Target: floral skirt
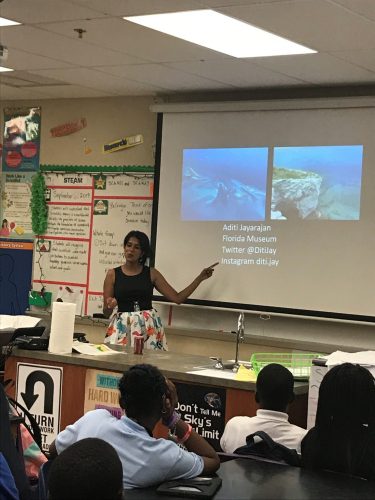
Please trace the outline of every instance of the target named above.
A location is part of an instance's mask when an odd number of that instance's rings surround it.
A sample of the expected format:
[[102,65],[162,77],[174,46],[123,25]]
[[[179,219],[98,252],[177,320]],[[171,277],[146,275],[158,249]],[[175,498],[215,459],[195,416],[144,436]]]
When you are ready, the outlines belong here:
[[146,348],[154,350],[164,351],[168,350],[165,333],[160,317],[155,309],[134,312],[123,312],[121,313],[114,311],[110,319],[110,323],[106,332],[105,343],[122,345],[126,346],[130,340],[132,347],[134,344],[134,336],[138,336],[142,335],[144,339]]

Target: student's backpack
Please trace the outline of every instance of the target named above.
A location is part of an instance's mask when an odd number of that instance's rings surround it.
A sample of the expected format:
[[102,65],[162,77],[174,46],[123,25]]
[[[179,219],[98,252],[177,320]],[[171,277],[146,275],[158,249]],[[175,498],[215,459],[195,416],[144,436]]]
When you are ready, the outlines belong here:
[[[283,445],[276,442],[266,433],[262,431],[258,431],[247,436],[245,445],[238,448],[234,451],[235,454],[244,455],[249,455],[286,464],[294,466],[300,466],[301,462],[300,457],[296,450],[290,449]],[[255,436],[261,439],[255,440]]]
[[32,490],[30,486],[26,475],[23,457],[16,448],[15,441],[11,431],[9,416],[9,403],[6,397],[2,384],[0,384],[0,450],[4,456],[14,478],[19,494],[21,500],[28,500],[32,498]]
[[[35,418],[30,412],[30,411],[17,401],[8,395],[7,398],[9,405],[9,413],[13,415],[13,417],[22,416],[22,423],[19,423],[17,430],[16,446],[18,450],[23,456],[26,474],[31,485],[33,485],[37,483],[40,468],[47,460],[46,456],[42,450],[42,437],[40,427]],[[10,380],[8,380],[3,383],[4,388],[14,383]]]

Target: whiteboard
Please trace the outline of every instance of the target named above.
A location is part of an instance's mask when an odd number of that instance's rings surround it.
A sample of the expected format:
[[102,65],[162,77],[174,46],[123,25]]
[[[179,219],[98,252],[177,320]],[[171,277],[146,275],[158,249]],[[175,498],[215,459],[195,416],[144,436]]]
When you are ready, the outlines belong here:
[[48,210],[48,225],[46,234],[35,239],[33,282],[34,289],[44,286],[46,290],[52,292],[54,301],[59,296],[79,297],[81,306],[76,314],[87,315],[102,312],[102,295],[103,283],[107,270],[123,263],[123,238],[131,230],[140,230],[149,235],[151,223],[153,190],[153,175],[137,173],[103,173],[99,174],[61,173],[49,173],[45,175]]

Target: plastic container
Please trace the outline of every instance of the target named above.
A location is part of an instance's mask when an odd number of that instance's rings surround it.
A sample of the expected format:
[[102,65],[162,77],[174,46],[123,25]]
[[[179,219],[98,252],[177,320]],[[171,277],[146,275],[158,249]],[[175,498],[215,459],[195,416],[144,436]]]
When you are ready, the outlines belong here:
[[305,380],[309,378],[313,359],[315,359],[322,355],[317,353],[296,353],[291,352],[287,353],[253,353],[250,360],[253,369],[257,375],[263,367],[271,363],[277,363],[284,366],[291,371],[295,379]]

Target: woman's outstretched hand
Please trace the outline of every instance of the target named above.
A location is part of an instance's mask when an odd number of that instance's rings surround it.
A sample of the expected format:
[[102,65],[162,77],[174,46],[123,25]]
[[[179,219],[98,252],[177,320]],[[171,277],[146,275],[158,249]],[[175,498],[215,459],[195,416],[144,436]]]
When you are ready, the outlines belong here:
[[203,269],[200,274],[199,277],[200,280],[203,281],[211,277],[214,271],[214,267],[218,265],[219,263],[220,262],[216,262],[208,267]]

